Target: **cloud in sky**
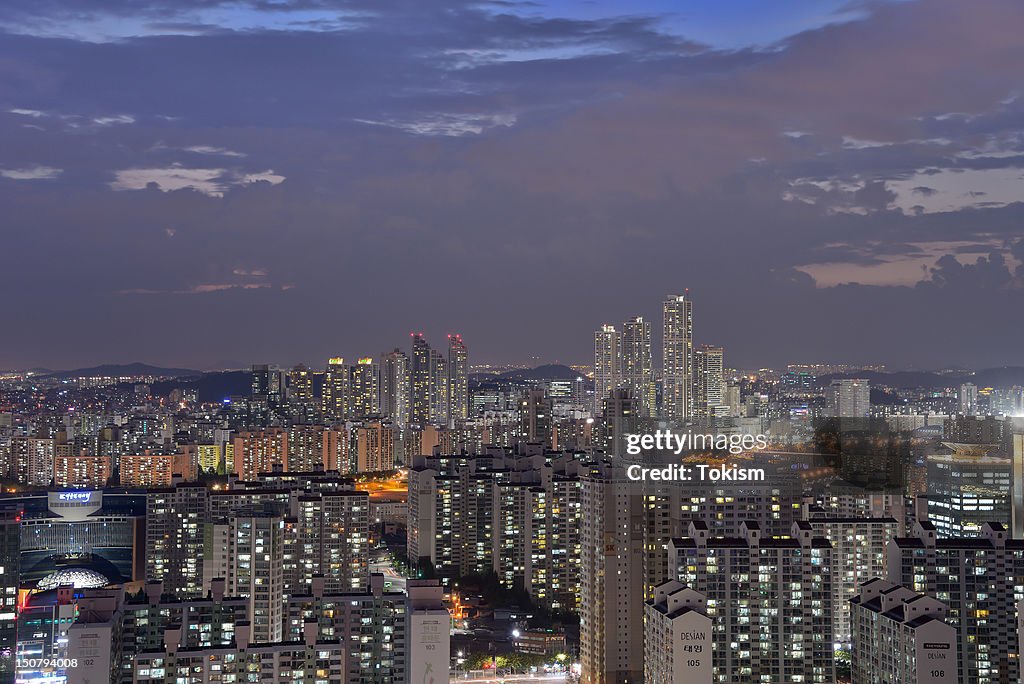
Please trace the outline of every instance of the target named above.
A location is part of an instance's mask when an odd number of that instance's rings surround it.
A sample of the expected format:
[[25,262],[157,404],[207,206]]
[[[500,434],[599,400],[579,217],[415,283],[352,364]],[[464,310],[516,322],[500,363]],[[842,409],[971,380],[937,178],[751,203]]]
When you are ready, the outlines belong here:
[[7,110],[8,113],[19,117],[26,117],[31,119],[55,121],[67,128],[74,129],[85,127],[103,127],[134,124],[136,120],[133,115],[117,113],[94,116],[72,114],[19,107],[14,107]]
[[270,170],[253,173],[236,173],[224,168],[186,168],[179,165],[164,168],[134,168],[115,171],[115,179],[110,185],[113,190],[141,190],[151,187],[167,192],[179,190],[193,190],[212,197],[223,197],[225,192],[233,185],[263,182],[275,185],[284,181],[285,177]]
[[[1006,313],[1024,304],[1017,278],[1024,151],[1023,5],[1009,0],[836,3],[707,4],[686,15],[669,2],[412,3],[395,0],[141,3],[127,0],[12,0],[0,6],[0,169],[6,245],[20,254],[49,254],[48,278],[37,279],[31,258],[0,271],[0,286],[23,292],[10,315],[38,315],[74,289],[95,305],[11,334],[0,366],[85,364],[131,356],[132,330],[171,325],[231,328],[232,337],[148,341],[169,364],[200,364],[235,354],[240,339],[253,360],[315,362],[340,352],[370,354],[399,344],[410,327],[441,335],[460,330],[481,359],[586,361],[593,326],[640,313],[657,319],[661,297],[687,286],[698,300],[698,339],[725,345],[732,365],[759,365],[804,359],[926,364],[1023,363],[1015,344],[1024,324]],[[96,338],[68,342],[59,329],[95,321],[95,310],[112,312]],[[899,320],[900,325],[873,336],[864,320]],[[761,20],[763,31],[743,30],[742,8]],[[935,311],[957,311],[963,325],[949,326]],[[974,324],[992,340],[981,349],[970,336]]]
[[207,283],[192,286],[185,289],[175,290],[159,290],[139,288],[119,291],[120,295],[195,295],[208,294],[233,290],[255,290],[273,287],[266,283]]
[[193,145],[183,149],[186,151],[198,154],[231,157],[245,157],[244,153],[226,149],[221,147],[206,145]]
[[913,286],[930,281],[934,276],[934,269],[944,257],[949,257],[961,264],[968,264],[980,257],[987,257],[992,253],[1003,254],[1004,243],[997,239],[981,243],[974,241],[928,242],[894,246],[892,250],[883,244],[875,244],[860,248],[844,245],[830,246],[839,260],[802,265],[796,268],[814,278],[817,287],[831,287],[851,283],[879,286]]
[[62,169],[40,165],[33,165],[33,166],[22,168],[0,169],[0,177],[15,180],[53,180],[59,177],[62,173]]

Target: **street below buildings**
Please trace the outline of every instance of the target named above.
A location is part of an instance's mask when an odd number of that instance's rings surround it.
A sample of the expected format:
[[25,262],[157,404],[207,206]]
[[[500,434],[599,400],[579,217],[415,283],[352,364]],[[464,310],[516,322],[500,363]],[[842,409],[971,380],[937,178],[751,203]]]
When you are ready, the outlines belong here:
[[386,583],[390,583],[392,591],[406,592],[406,578],[394,569],[386,555],[383,555],[380,559],[370,562],[370,573],[380,573],[384,575]]
[[538,674],[508,675],[497,676],[492,673],[483,674],[479,671],[473,671],[466,673],[453,673],[450,680],[452,683],[469,684],[564,684],[566,677],[566,673]]

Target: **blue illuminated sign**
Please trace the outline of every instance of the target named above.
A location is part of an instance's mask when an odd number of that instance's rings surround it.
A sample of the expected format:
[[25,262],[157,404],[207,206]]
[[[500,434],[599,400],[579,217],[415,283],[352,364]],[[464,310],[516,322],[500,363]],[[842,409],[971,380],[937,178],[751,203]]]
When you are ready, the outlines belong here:
[[92,492],[88,491],[84,491],[82,492],[61,492],[57,495],[59,500],[64,501],[89,502],[91,498]]

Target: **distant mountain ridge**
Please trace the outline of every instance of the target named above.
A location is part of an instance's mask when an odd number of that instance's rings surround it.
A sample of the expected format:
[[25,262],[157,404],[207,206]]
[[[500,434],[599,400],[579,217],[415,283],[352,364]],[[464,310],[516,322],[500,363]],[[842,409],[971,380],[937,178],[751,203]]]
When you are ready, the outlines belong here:
[[152,384],[151,390],[155,396],[166,396],[174,389],[188,390],[193,388],[198,393],[198,397],[201,402],[219,402],[232,396],[249,396],[251,392],[251,373],[247,371],[225,371],[199,374],[195,377],[181,377],[171,380],[158,381]]
[[139,362],[125,364],[106,364],[87,368],[50,372],[49,377],[60,378],[151,376],[158,377],[189,377],[202,375],[201,371],[191,369],[158,367]]
[[824,375],[817,378],[819,385],[827,386],[834,379],[864,378],[874,385],[883,385],[898,388],[910,388],[939,389],[958,386],[965,383],[972,383],[981,388],[985,387],[1004,388],[1017,385],[1024,386],[1024,367],[1008,366],[980,370],[975,372],[963,371],[948,373],[942,373],[922,371],[898,371],[889,373],[874,371],[861,371],[848,373]]

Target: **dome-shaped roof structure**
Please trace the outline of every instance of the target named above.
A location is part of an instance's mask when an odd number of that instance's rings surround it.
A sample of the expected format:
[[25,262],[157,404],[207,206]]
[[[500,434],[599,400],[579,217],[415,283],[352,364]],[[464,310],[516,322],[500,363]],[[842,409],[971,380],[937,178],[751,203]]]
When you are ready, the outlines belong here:
[[110,584],[110,580],[101,573],[90,568],[80,567],[64,567],[42,578],[37,585],[37,590],[46,591],[66,585],[73,585],[76,589],[91,588],[99,588]]

